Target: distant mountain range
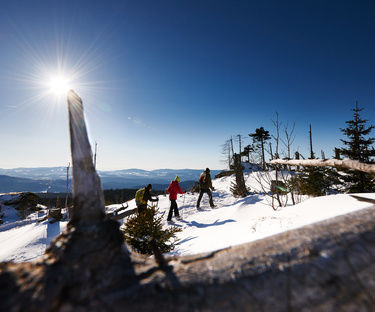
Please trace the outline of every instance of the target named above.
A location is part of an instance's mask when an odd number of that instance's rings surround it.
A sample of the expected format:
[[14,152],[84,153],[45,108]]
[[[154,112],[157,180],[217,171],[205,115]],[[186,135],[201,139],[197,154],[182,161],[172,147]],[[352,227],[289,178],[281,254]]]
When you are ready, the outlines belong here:
[[[159,169],[150,171],[138,169],[123,169],[125,170],[103,171],[98,171],[102,183],[103,189],[120,189],[127,188],[132,190],[151,183],[154,190],[161,190],[165,189],[177,174],[181,179],[181,187],[187,189],[191,187],[194,182],[198,180],[202,170],[188,169]],[[66,192],[66,167],[42,167],[40,168],[28,168],[0,169],[0,192],[32,191],[33,192]],[[212,169],[211,175],[213,177],[221,171]],[[71,180],[69,184],[71,189]]]

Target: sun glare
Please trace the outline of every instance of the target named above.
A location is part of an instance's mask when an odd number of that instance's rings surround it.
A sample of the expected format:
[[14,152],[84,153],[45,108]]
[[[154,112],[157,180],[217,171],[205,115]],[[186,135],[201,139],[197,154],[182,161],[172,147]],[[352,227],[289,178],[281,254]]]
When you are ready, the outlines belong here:
[[51,77],[48,83],[48,87],[50,92],[58,96],[65,96],[70,88],[71,88],[70,84],[70,80],[64,76],[60,75],[60,76]]
[[26,40],[21,43],[22,51],[27,52],[22,59],[26,62],[19,64],[13,74],[13,79],[19,83],[26,89],[32,89],[32,94],[29,98],[25,99],[25,104],[44,103],[55,104],[48,106],[55,108],[64,103],[68,94],[69,90],[73,89],[86,96],[95,94],[102,90],[105,82],[92,79],[98,69],[102,67],[101,56],[92,52],[97,50],[91,48],[87,50],[78,50],[72,45],[67,42],[65,47],[62,42],[56,41],[56,55],[49,49],[40,50],[40,45],[34,46]]

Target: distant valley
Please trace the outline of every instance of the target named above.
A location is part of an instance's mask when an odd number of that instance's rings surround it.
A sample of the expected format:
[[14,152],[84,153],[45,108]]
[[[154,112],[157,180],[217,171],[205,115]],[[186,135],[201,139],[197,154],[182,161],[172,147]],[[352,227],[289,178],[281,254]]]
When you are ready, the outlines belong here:
[[[138,169],[123,169],[125,170],[103,171],[98,171],[102,183],[103,189],[135,189],[150,183],[152,184],[154,190],[164,190],[175,177],[177,174],[181,179],[181,188],[188,189],[198,180],[202,170],[190,169],[159,169],[150,171]],[[21,191],[44,192],[50,192],[57,193],[66,191],[66,167],[43,167],[39,168],[28,168],[0,169],[0,193]],[[212,169],[211,175],[213,177],[221,171]],[[72,185],[70,179],[69,186],[71,192]]]

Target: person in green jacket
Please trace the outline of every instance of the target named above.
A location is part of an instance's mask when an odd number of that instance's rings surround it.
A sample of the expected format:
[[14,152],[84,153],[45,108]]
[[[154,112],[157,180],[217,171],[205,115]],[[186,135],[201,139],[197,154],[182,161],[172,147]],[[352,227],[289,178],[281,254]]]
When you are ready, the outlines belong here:
[[154,202],[158,201],[158,197],[154,198],[152,196],[150,193],[151,189],[152,191],[152,186],[153,185],[149,184],[144,188],[142,188],[138,190],[135,197],[137,208],[138,215],[139,214],[143,212],[147,209],[147,203],[148,201],[152,201]]

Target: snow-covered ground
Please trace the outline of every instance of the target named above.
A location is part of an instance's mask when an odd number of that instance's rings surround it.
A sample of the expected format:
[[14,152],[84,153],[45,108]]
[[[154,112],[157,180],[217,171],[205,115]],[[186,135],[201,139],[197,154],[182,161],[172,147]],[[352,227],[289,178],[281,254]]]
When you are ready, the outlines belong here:
[[[186,255],[215,250],[259,239],[285,231],[368,207],[372,205],[357,200],[346,194],[332,195],[307,199],[297,205],[280,208],[276,211],[272,209],[265,195],[252,193],[245,198],[235,198],[230,192],[230,185],[234,177],[225,177],[212,181],[215,188],[213,193],[215,208],[211,209],[208,203],[208,196],[204,195],[201,204],[202,212],[196,209],[197,194],[191,194],[179,195],[177,202],[183,221],[175,221],[173,224],[184,229],[177,234],[180,240],[172,254]],[[0,226],[0,261],[12,260],[17,262],[33,260],[41,256],[52,239],[65,229],[67,222],[58,222],[51,224],[47,221],[39,222],[32,222],[32,218],[37,219],[35,215],[29,220],[7,222]],[[161,195],[158,204],[160,214],[164,214],[165,226],[169,226],[166,221],[170,203],[167,196]],[[252,189],[256,188],[256,180],[252,174],[247,174],[247,184]],[[360,196],[375,199],[375,194],[360,194]],[[106,208],[110,211],[118,208],[122,205],[111,205]],[[129,209],[135,208],[135,200],[130,200]]]

